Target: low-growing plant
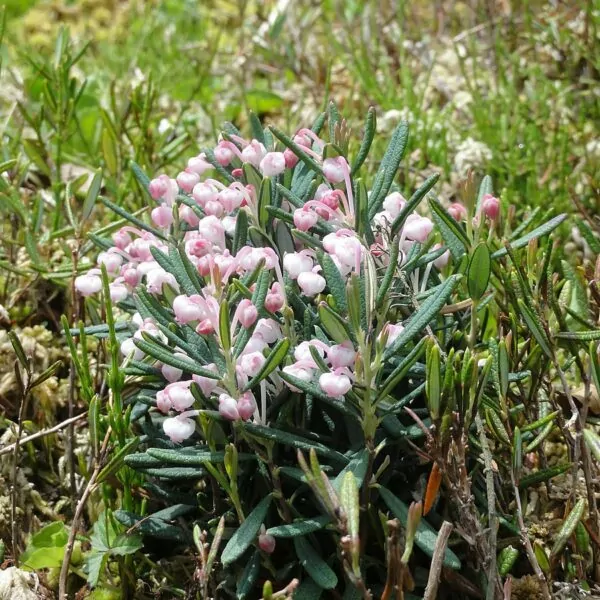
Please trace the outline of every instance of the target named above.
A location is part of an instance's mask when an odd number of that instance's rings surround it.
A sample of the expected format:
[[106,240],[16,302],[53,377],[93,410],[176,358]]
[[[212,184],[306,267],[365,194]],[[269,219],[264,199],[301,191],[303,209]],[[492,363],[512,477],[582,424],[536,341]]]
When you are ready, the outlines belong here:
[[[507,598],[523,581],[548,599],[553,578],[594,578],[590,539],[599,538],[593,462],[600,457],[597,435],[586,425],[591,386],[600,372],[595,348],[580,345],[600,338],[590,319],[586,288],[551,243],[538,242],[564,221],[565,214],[538,224],[538,209],[520,219],[494,195],[490,178],[465,183],[461,202],[446,207],[434,195],[437,174],[428,178],[406,199],[393,183],[407,144],[408,124],[399,124],[369,186],[360,175],[375,135],[375,112],[370,109],[358,153],[348,157],[348,126],[333,103],[311,128],[299,129],[292,137],[251,117],[252,139],[227,123],[216,146],[192,158],[175,180],[164,174],[150,180],[134,162],[131,166],[150,204],[150,221],[105,200],[128,224],[108,236],[90,236],[102,250],[95,268],[75,279],[75,289],[84,298],[91,326],[65,330],[74,350],[73,336],[105,338],[109,369],[104,389],[94,390],[78,353],[72,356],[88,400],[96,464],[87,489],[107,483],[123,497],[125,507],[110,514],[113,537],[142,535],[150,559],[183,553],[194,574],[185,584],[165,574],[167,592],[190,597],[284,598],[435,598],[441,577],[450,597]],[[531,517],[556,508],[552,479],[567,476],[567,509],[545,534],[531,532]],[[116,572],[104,573],[111,545],[90,564],[89,583],[114,579]],[[526,505],[530,488],[546,484],[543,506]],[[130,560],[120,575],[127,587],[143,567]],[[563,448],[558,464],[551,463],[544,450],[549,440]],[[572,386],[579,381],[585,386],[582,411],[573,400]],[[136,537],[124,554],[137,550]]]

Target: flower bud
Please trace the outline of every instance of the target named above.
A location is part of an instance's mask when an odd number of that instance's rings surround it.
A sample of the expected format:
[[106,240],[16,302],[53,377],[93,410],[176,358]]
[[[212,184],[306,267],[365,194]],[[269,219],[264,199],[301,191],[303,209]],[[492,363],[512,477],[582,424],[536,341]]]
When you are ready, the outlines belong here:
[[199,222],[199,233],[203,238],[224,249],[225,247],[225,232],[221,222],[216,216],[206,216]]
[[455,202],[450,205],[447,210],[451,217],[458,222],[465,220],[467,216],[467,210],[462,204]]
[[194,211],[191,207],[184,204],[179,205],[179,216],[180,220],[185,222],[194,228],[198,227],[199,222],[200,218]]
[[285,149],[283,155],[284,153],[286,168],[291,169],[295,167],[299,161],[298,157],[291,149],[287,148]]
[[482,199],[481,207],[482,213],[493,221],[497,220],[499,216],[500,212],[500,203],[499,199],[490,194],[485,194]]
[[344,181],[345,176],[349,171],[348,163],[344,157],[338,156],[339,157],[325,159],[323,162],[323,174],[328,181],[335,184]]
[[396,218],[404,207],[406,203],[405,198],[398,192],[394,192],[386,197],[383,203],[384,210],[388,212],[392,220]]
[[116,281],[109,284],[109,289],[110,293],[111,301],[115,303],[123,301],[129,296],[129,290],[123,281]]
[[253,353],[243,354],[240,358],[238,363],[244,374],[250,378],[255,376],[260,370],[264,364],[266,360],[264,356],[261,352],[251,352]]
[[106,268],[108,274],[114,275],[118,273],[120,269],[121,265],[123,261],[123,257],[119,254],[115,252],[106,251],[99,254],[97,261],[98,266],[103,264]]
[[235,399],[224,393],[219,396],[219,414],[228,420],[233,421],[239,420],[240,416],[238,410],[238,404]]
[[212,164],[207,161],[204,152],[199,155],[188,160],[187,169],[185,170],[201,175],[208,170],[214,168]]
[[259,336],[267,345],[275,342],[282,337],[281,329],[278,323],[272,319],[265,319],[263,318],[258,321],[254,331],[254,336]]
[[180,295],[173,300],[173,310],[175,314],[176,321],[181,324],[186,324],[193,321],[202,321],[205,317],[205,311],[198,301],[200,297],[196,295],[192,296]]
[[181,416],[174,417],[165,419],[163,423],[163,429],[165,433],[173,442],[180,443],[193,435],[195,428],[194,420]]
[[[447,250],[437,258],[433,262],[436,268],[440,270],[444,268],[449,262],[450,258],[450,254],[449,250]],[[441,246],[440,244],[436,244],[432,249],[435,250],[440,248]]]
[[265,533],[261,533],[258,538],[258,544],[261,550],[267,554],[271,554],[274,552],[276,544],[276,540],[274,536]]
[[218,163],[222,166],[228,166],[233,159],[234,155],[233,151],[227,146],[228,142],[220,142],[214,150],[214,155]]
[[422,243],[426,241],[433,228],[433,224],[431,220],[413,213],[414,214],[409,215],[404,225],[403,232],[407,239],[416,241]]
[[314,265],[313,260],[311,257],[304,253],[300,252],[301,253],[286,253],[283,259],[283,267],[291,279],[297,279],[300,274],[304,272],[311,272]]
[[126,248],[132,241],[132,239],[128,232],[121,229],[113,234],[112,238],[113,242],[117,248],[122,250]]
[[312,211],[299,208],[294,211],[293,220],[294,224],[298,230],[305,232],[309,231],[318,221],[318,215]]
[[[198,385],[204,395],[208,398],[216,388],[218,384],[218,380],[194,374],[192,377],[193,381]],[[212,371],[216,373],[218,372],[216,365],[212,363],[205,366],[204,368],[208,370]]]
[[[86,274],[76,277],[74,283],[75,288],[81,296],[87,297],[99,292],[102,288],[102,280],[98,274],[94,274],[90,271]],[[92,271],[98,271],[98,269],[93,269]]]
[[336,398],[344,395],[353,387],[350,378],[346,375],[342,373],[329,372],[327,373],[323,373],[319,378],[319,384],[321,388],[329,397]]
[[337,369],[341,367],[349,367],[354,365],[356,354],[350,341],[347,341],[342,344],[331,346],[327,353],[327,357],[330,362],[333,369]]
[[150,181],[148,188],[149,192],[151,196],[154,200],[160,200],[167,192],[169,188],[168,180],[169,180],[168,176],[162,175]]
[[258,168],[260,164],[266,153],[266,150],[263,144],[254,139],[241,151],[242,162],[249,163]]
[[251,392],[245,392],[239,399],[237,403],[237,408],[239,415],[242,420],[246,421],[251,418],[254,414],[257,408],[255,399]]
[[326,286],[326,281],[322,276],[317,273],[309,272],[303,272],[298,276],[297,281],[304,295],[312,297],[322,292]]
[[216,201],[218,198],[218,192],[216,188],[212,185],[206,182],[202,182],[195,185],[192,191],[192,195],[195,201],[203,208],[207,202],[212,201]]
[[241,301],[238,306],[237,311],[239,320],[242,326],[247,329],[251,327],[256,321],[258,317],[258,312],[252,301],[246,298]]
[[260,162],[260,169],[264,176],[272,177],[280,174],[284,172],[286,167],[286,162],[284,154],[281,152],[268,152]]
[[214,332],[214,328],[213,324],[211,320],[207,318],[201,321],[196,328],[196,332],[202,335],[209,335]]
[[179,173],[176,180],[180,188],[184,191],[188,193],[192,192],[195,185],[199,183],[200,177],[196,172],[186,170]]
[[166,204],[162,204],[151,211],[151,216],[152,220],[158,227],[165,228],[170,227],[173,222],[173,215],[172,208]]

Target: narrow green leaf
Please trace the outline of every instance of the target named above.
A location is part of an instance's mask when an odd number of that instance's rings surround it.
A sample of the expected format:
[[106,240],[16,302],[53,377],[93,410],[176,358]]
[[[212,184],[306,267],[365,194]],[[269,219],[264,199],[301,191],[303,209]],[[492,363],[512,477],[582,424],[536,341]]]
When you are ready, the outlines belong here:
[[554,356],[548,338],[539,318],[532,309],[525,304],[520,298],[518,304],[521,313],[526,323],[538,344],[544,352],[550,359]]
[[82,220],[87,220],[91,214],[96,203],[102,182],[102,170],[98,168],[93,178],[87,193],[82,209]]
[[266,533],[277,538],[291,538],[306,535],[322,529],[331,522],[331,518],[326,515],[320,517],[310,518],[299,520],[292,523],[269,528]]
[[570,332],[560,332],[556,333],[556,337],[560,339],[585,342],[599,340],[600,338],[600,329],[596,330],[589,330]]
[[461,279],[461,274],[455,274],[446,279],[421,305],[419,309],[412,315],[406,323],[404,329],[392,344],[385,351],[384,357],[388,357],[393,355],[400,349],[409,342],[436,317],[441,309],[446,303],[457,283]]
[[319,174],[323,175],[322,167],[297,144],[290,138],[276,127],[271,125],[269,128],[273,135],[278,139],[288,148],[308,167]]
[[136,449],[140,442],[140,438],[136,437],[125,444],[117,453],[113,455],[111,459],[107,465],[101,469],[97,479],[99,484],[104,481],[118,471],[119,468],[123,465],[125,456],[129,455]]
[[521,478],[518,485],[519,489],[525,489],[533,485],[536,485],[544,482],[564,473],[573,466],[569,463],[559,465],[545,469],[543,469]]
[[[526,235],[511,242],[510,245],[512,249],[518,249],[527,246],[530,240],[538,238],[548,234],[561,224],[567,217],[567,214],[561,214],[535,229]],[[496,259],[505,256],[507,252],[506,246],[498,250],[492,254],[491,258]]]
[[465,232],[459,223],[458,224],[437,200],[430,198],[429,203],[432,214],[433,220],[440,231],[444,242],[455,259],[459,259],[470,247],[470,242]]
[[236,590],[237,598],[241,600],[245,599],[252,590],[255,584],[260,571],[261,555],[260,551],[257,549],[253,554],[251,559],[249,560],[240,576]]
[[259,225],[265,231],[269,217],[268,207],[271,203],[272,189],[271,179],[268,177],[263,177],[258,194],[258,213]]
[[600,463],[600,436],[590,429],[584,429],[583,434],[584,439],[586,444],[596,460]]
[[368,156],[376,131],[376,112],[374,107],[370,107],[368,110],[365,122],[364,135],[356,157],[352,164],[351,175],[354,176],[358,171]]
[[232,255],[235,256],[240,249],[247,244],[248,234],[248,217],[247,213],[244,209],[240,209],[237,214],[236,221],[236,225],[232,245]]
[[242,556],[247,549],[256,539],[261,526],[264,522],[273,497],[269,494],[259,502],[229,540],[222,553],[221,557],[221,561],[225,567],[232,563]]
[[561,528],[556,536],[554,545],[551,552],[550,556],[553,557],[557,556],[564,547],[573,533],[577,525],[582,518],[585,510],[586,502],[584,498],[580,498],[564,521]]
[[[425,519],[421,519],[415,535],[414,541],[417,546],[431,558],[434,552],[437,538],[437,533],[429,524]],[[393,514],[398,518],[405,528],[408,520],[408,506],[394,495],[393,493],[383,486],[379,486],[378,490],[385,503]],[[446,566],[458,571],[461,567],[461,563],[458,557],[451,549],[447,548],[444,556],[443,563]]]
[[219,335],[222,347],[227,354],[231,348],[231,338],[229,314],[229,306],[227,301],[223,300],[220,305],[219,316]]
[[336,587],[338,580],[335,573],[320,556],[306,539],[302,537],[293,537],[295,550],[301,565],[306,571],[317,585],[324,589],[333,589]]
[[340,313],[345,313],[347,310],[346,293],[346,286],[345,279],[343,278],[339,269],[328,253],[319,253],[318,255],[319,261],[323,269],[323,274],[326,279],[327,285],[335,301],[336,307]]
[[380,209],[386,196],[389,191],[407,146],[409,130],[407,121],[402,121],[397,127],[393,134],[388,147],[381,162],[379,169],[374,179],[369,200],[369,207],[368,214],[370,221]]
[[321,323],[325,330],[337,344],[342,344],[350,338],[350,334],[348,330],[346,322],[324,302],[321,302],[318,308],[318,312]]
[[269,376],[281,363],[285,358],[290,346],[289,338],[283,338],[274,346],[259,372],[253,377],[243,389],[243,391],[247,391]]

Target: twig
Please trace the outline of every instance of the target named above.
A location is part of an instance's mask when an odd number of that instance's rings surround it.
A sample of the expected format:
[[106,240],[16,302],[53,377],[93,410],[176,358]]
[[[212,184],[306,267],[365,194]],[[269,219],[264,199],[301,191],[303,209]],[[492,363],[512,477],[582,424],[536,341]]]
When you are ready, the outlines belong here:
[[521,539],[530,563],[539,581],[542,594],[545,600],[551,600],[551,597],[546,579],[543,573],[530,542],[522,515],[522,508],[519,489],[516,483],[513,470],[511,468],[511,478],[515,496],[517,518],[521,535]]
[[73,550],[79,522],[88,499],[97,486],[96,482],[102,466],[103,460],[110,438],[111,432],[111,428],[109,427],[106,434],[92,475],[76,507],[62,564],[59,579],[59,589],[58,600],[68,600],[66,588],[70,562]]
[[[72,418],[64,421],[50,428],[44,429],[23,438],[19,440],[19,446],[24,444],[57,432],[72,424],[73,424],[85,417],[87,413],[83,413]],[[14,450],[17,443],[16,442],[0,449],[0,456],[7,454]]]
[[498,517],[496,511],[496,502],[493,477],[492,458],[481,416],[477,413],[475,419],[480,441],[482,448],[485,470],[488,511],[488,522],[490,530],[489,541],[490,549],[488,571],[488,583],[486,595],[486,600],[494,600],[497,594],[501,594],[501,586],[498,576],[496,564],[497,530],[498,532]]
[[452,524],[445,520],[441,527],[436,541],[427,583],[424,595],[424,600],[436,600],[440,580],[440,576],[443,564],[443,560],[449,537],[453,528]]

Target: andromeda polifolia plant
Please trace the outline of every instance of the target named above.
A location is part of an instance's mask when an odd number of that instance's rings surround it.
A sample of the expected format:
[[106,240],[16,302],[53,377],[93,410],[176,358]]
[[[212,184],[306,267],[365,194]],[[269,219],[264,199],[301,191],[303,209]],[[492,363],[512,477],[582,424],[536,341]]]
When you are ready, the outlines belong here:
[[[75,289],[84,298],[92,326],[67,332],[108,338],[112,383],[97,416],[96,429],[119,431],[120,464],[113,471],[138,509],[114,511],[114,518],[130,533],[167,540],[160,549],[149,545],[142,553],[187,553],[196,570],[188,590],[197,598],[384,598],[435,597],[441,576],[448,585],[448,597],[461,598],[478,587],[490,598],[501,598],[511,566],[521,551],[529,560],[522,569],[535,575],[543,595],[557,567],[554,549],[540,565],[541,549],[533,548],[523,521],[520,493],[533,483],[526,468],[550,431],[570,432],[553,421],[559,415],[546,384],[562,374],[553,334],[540,311],[541,286],[531,285],[516,254],[525,249],[531,269],[543,265],[544,286],[554,262],[549,249],[539,250],[537,240],[562,223],[564,214],[540,225],[537,211],[514,228],[514,214],[494,195],[489,178],[465,184],[462,201],[446,206],[433,194],[438,174],[425,179],[406,197],[395,181],[408,141],[408,124],[400,123],[378,165],[368,156],[376,128],[375,111],[369,110],[362,140],[356,149],[346,124],[333,104],[310,128],[300,128],[292,137],[251,117],[251,139],[227,123],[216,146],[193,157],[175,178],[163,173],[150,180],[135,163],[131,166],[149,202],[149,219],[133,215],[104,197],[103,202],[129,223],[117,225],[111,237],[90,236],[101,249],[96,266],[75,279]],[[563,548],[582,517],[586,500],[580,498],[564,540]],[[575,434],[579,450],[564,462],[573,465],[584,447]],[[554,475],[537,471],[540,483]],[[545,356],[543,371],[532,368]]]

